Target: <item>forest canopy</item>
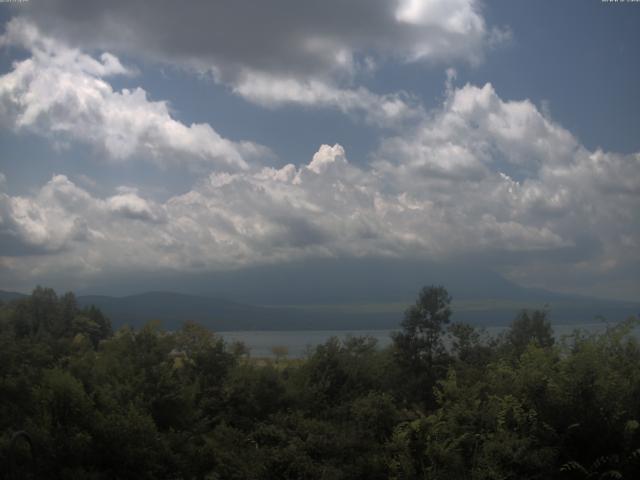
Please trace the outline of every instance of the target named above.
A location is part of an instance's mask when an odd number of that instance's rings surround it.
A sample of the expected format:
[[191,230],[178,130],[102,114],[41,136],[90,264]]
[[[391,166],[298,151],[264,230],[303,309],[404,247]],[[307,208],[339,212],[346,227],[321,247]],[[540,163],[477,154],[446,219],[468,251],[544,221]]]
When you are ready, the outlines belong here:
[[137,330],[124,327],[113,333],[109,320],[96,308],[80,308],[71,292],[59,297],[52,289],[36,288],[30,297],[0,304],[0,463],[8,478],[344,479],[462,479],[640,478],[640,347],[637,336],[638,318],[627,319],[598,334],[577,331],[569,337],[555,338],[548,311],[521,311],[503,335],[492,337],[470,325],[451,322],[450,296],[444,287],[424,287],[387,348],[379,348],[371,337],[334,338],[312,350],[305,359],[288,359],[284,351],[273,359],[255,359],[242,344],[228,343],[204,327],[186,321],[180,330],[166,331],[153,322]]

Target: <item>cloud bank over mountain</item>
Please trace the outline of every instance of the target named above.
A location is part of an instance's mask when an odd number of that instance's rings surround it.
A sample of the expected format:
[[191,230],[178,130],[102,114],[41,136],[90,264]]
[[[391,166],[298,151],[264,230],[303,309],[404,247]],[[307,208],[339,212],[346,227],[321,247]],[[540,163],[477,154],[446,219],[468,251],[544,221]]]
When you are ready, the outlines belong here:
[[[0,269],[3,287],[19,288],[47,278],[61,278],[69,286],[90,284],[105,275],[134,275],[138,272],[203,272],[327,258],[392,258],[447,262],[474,257],[525,284],[561,289],[569,282],[593,291],[631,296],[638,284],[628,270],[640,264],[640,153],[623,154],[585,147],[570,131],[528,99],[506,100],[491,83],[455,85],[455,70],[449,69],[441,103],[428,111],[418,97],[406,92],[376,93],[358,82],[385,62],[444,66],[449,62],[478,63],[497,42],[505,42],[508,30],[488,25],[477,1],[325,2],[322,7],[284,0],[277,2],[202,3],[186,9],[171,1],[149,11],[138,2],[93,3],[51,2],[28,11],[6,24],[0,45],[22,52],[0,77],[0,125],[14,135],[33,135],[62,150],[84,145],[92,150],[92,161],[113,165],[141,162],[151,168],[175,167],[194,172],[197,179],[189,189],[160,199],[132,185],[122,185],[105,195],[92,188],[90,167],[83,182],[62,171],[30,191],[9,194],[10,176],[0,180]],[[140,80],[139,65],[149,60],[205,75],[260,108],[277,109],[287,105],[334,110],[381,132],[369,157],[354,161],[340,143],[316,144],[316,153],[293,164],[274,161],[273,150],[257,141],[225,138],[210,122],[183,122],[167,100],[152,99],[144,87],[119,88],[119,79]]]

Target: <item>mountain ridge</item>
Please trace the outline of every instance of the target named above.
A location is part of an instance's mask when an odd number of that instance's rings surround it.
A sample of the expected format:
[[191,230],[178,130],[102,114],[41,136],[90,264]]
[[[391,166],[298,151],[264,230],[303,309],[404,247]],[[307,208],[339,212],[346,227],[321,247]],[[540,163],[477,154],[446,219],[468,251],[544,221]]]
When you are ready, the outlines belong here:
[[[126,324],[137,328],[152,320],[159,320],[165,328],[172,330],[180,327],[184,321],[195,321],[215,331],[254,330],[364,330],[397,328],[403,317],[404,310],[412,301],[389,303],[361,303],[271,306],[242,303],[224,298],[164,291],[151,291],[121,297],[104,295],[81,295],[76,297],[80,306],[96,305],[111,319],[114,329]],[[479,326],[495,326],[508,324],[522,308],[544,308],[546,303],[550,310],[552,322],[558,324],[571,324],[588,323],[601,316],[615,322],[640,312],[640,303],[609,300],[605,301],[588,297],[579,299],[555,293],[555,297],[543,303],[537,297],[526,300],[492,299],[476,300],[454,300],[452,307],[454,313],[452,321],[463,321]],[[27,297],[23,293],[0,291],[0,300],[9,301]]]

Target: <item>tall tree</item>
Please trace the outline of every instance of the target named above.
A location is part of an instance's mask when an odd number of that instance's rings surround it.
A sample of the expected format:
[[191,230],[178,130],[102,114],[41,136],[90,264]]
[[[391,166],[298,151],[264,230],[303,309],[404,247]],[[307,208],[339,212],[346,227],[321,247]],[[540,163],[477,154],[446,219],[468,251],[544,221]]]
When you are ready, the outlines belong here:
[[403,373],[399,389],[405,392],[407,400],[423,402],[428,406],[433,406],[434,400],[433,389],[438,379],[443,377],[446,372],[446,354],[442,338],[445,325],[449,323],[451,315],[450,303],[452,298],[443,286],[430,286],[422,288],[415,303],[406,310],[404,319],[401,324],[403,331],[393,334],[394,353],[397,362]]
[[511,348],[515,356],[518,357],[526,350],[527,346],[531,343],[543,348],[547,348],[553,346],[554,342],[553,330],[548,317],[548,310],[535,310],[531,312],[524,310],[519,313],[512,323],[505,336],[508,348]]
[[441,286],[429,286],[422,289],[415,304],[409,307],[405,312],[405,317],[401,324],[403,331],[393,335],[394,344],[403,363],[416,368],[428,367],[432,366],[434,358],[444,352],[442,337],[444,326],[449,323],[452,312],[450,308],[451,297],[445,288]]

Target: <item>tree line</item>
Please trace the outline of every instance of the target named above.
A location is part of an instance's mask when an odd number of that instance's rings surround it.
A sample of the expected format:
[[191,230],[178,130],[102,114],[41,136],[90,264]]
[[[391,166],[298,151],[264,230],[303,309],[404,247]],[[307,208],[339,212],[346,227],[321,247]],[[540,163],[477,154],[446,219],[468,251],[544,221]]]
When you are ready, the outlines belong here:
[[371,337],[332,338],[301,360],[256,361],[242,344],[230,343],[201,326],[187,321],[178,331],[167,332],[153,322],[137,330],[125,327],[113,333],[108,319],[97,308],[79,308],[72,293],[59,296],[52,290],[38,287],[26,298],[0,304],[0,466],[6,478],[101,479],[485,479],[640,478],[640,350],[636,333],[639,319],[631,318],[596,334],[580,331],[556,341],[547,311],[521,311],[506,332],[494,338],[470,325],[451,322],[451,297],[443,286],[422,288],[388,348],[379,348]]

